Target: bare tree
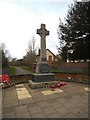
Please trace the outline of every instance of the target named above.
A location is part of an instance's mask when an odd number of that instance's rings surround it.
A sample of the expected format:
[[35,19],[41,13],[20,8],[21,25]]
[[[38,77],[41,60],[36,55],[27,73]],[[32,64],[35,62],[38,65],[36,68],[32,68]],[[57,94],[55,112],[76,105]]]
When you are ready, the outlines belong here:
[[31,41],[29,41],[26,55],[27,64],[30,65],[32,65],[36,60],[36,49],[35,42],[36,44],[35,37],[33,36]]
[[15,66],[17,65],[17,58],[13,58],[10,62],[10,65]]

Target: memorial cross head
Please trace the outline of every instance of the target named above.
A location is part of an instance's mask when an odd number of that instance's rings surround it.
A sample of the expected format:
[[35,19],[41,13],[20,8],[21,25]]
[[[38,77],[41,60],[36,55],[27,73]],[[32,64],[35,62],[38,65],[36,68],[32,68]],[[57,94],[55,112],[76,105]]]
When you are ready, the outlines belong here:
[[37,29],[37,34],[38,34],[42,37],[47,37],[45,36],[49,35],[49,30],[48,32],[45,28],[45,24],[41,24],[41,28],[39,29]]

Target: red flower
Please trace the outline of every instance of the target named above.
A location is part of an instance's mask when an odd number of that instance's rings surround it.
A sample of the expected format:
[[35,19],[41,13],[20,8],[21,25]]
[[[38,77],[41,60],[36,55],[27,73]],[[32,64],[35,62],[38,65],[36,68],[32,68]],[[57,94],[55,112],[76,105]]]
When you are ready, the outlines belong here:
[[5,83],[3,82],[9,83],[10,81],[8,74],[3,74],[1,77],[1,83]]
[[59,82],[55,85],[50,86],[50,88],[60,88],[62,86],[68,85],[67,84],[63,82]]

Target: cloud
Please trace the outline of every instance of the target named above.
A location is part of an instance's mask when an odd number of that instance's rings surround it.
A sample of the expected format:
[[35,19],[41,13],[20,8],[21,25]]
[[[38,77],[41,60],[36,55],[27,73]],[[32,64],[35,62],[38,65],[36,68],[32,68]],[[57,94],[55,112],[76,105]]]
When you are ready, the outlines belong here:
[[[1,0],[2,2],[15,3],[23,3],[21,2],[26,3],[39,3],[37,2],[41,3],[52,2],[56,3],[57,2],[73,2],[73,0]],[[82,0],[78,0],[76,1],[80,1]]]
[[28,12],[21,8],[15,5],[9,4],[1,4],[0,7],[0,17],[1,15],[0,24],[0,38],[1,42],[5,42],[5,43],[9,50],[12,56],[15,57],[15,56],[20,58],[25,54],[25,50],[27,47],[28,42],[31,36],[34,32],[34,28],[33,30],[36,20],[35,22],[36,18],[32,13]]
[[48,11],[48,13],[44,7],[40,8],[41,11],[40,14],[37,15],[32,9],[26,9],[18,4],[8,3],[1,3],[0,6],[0,41],[5,43],[8,50],[9,50],[12,57],[22,58],[26,53],[26,51],[28,44],[29,40],[33,39],[32,38],[32,35],[35,35],[36,40],[36,44],[39,48],[40,46],[40,36],[36,34],[36,30],[40,28],[41,23],[47,24],[46,25],[46,29],[50,31],[50,35],[47,37],[46,38],[46,42],[47,48],[51,50],[55,54],[57,53],[56,46],[58,43],[57,30],[59,22],[59,17],[58,13],[57,13],[53,11]]

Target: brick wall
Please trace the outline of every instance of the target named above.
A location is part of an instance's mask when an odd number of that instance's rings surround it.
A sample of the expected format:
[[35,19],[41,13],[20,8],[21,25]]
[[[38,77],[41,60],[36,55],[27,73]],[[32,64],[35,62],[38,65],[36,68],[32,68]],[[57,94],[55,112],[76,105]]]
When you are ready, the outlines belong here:
[[52,67],[51,65],[51,69],[55,70],[53,69],[58,70],[61,72],[68,73],[78,73],[76,74],[81,73],[88,74],[86,73],[90,74],[88,73],[90,70],[90,63],[88,62],[78,62],[76,63],[77,62],[73,63],[60,62],[62,63],[55,62],[55,65],[54,63]]

